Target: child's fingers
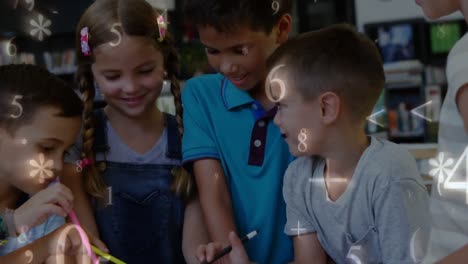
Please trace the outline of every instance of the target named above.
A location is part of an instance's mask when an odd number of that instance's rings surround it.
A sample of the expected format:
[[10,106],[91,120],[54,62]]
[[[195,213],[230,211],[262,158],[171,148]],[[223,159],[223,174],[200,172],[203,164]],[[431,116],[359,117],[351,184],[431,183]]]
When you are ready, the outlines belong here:
[[68,213],[60,206],[58,206],[54,204],[47,204],[45,205],[44,206],[44,210],[47,215],[59,215],[65,218],[66,217]]
[[74,255],[80,252],[81,246],[82,248],[82,243],[81,238],[77,229],[76,228],[72,228],[67,234],[68,241],[70,242],[70,246],[67,251],[68,254]]
[[80,250],[75,256],[76,264],[91,264],[91,259],[84,245],[83,244],[80,248]]
[[47,193],[49,198],[53,198],[59,195],[61,195],[65,197],[68,200],[72,201],[73,199],[73,195],[69,188],[62,184],[58,183],[51,186],[44,190],[43,191]]
[[105,253],[109,253],[109,249],[107,247],[104,242],[103,242],[98,238],[92,234],[88,232],[87,231],[88,238],[91,244],[95,246]]
[[66,186],[62,184],[60,184],[60,188],[61,194],[63,194],[67,200],[73,202],[74,197],[73,196],[72,191]]
[[75,257],[64,254],[53,254],[55,255],[50,255],[45,262],[45,264],[60,264],[69,263],[73,263]]
[[230,263],[249,263],[248,257],[241,241],[235,232],[231,231],[229,235],[229,241],[232,247],[232,251],[230,254],[230,259],[233,261]]
[[222,245],[219,243],[213,242],[215,243],[210,243],[207,245],[206,252],[206,260],[209,261],[213,260],[216,253],[222,250]]
[[241,247],[243,247],[242,243],[238,236],[237,236],[235,232],[231,231],[229,234],[229,240],[231,245],[233,249]]
[[198,246],[198,247],[196,251],[196,256],[197,260],[201,263],[201,262],[205,261],[206,257],[206,247],[205,245],[202,245]]
[[73,206],[73,205],[72,201],[68,200],[67,199],[64,195],[60,194],[59,194],[51,200],[51,203],[54,203],[59,205],[67,212],[71,210]]

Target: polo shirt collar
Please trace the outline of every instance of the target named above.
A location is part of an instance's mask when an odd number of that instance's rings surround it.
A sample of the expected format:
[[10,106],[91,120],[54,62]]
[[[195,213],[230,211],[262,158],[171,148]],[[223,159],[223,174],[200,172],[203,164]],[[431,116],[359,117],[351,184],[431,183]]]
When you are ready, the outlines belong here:
[[227,78],[223,77],[222,80],[221,85],[222,85],[221,89],[221,93],[225,107],[229,110],[231,110],[234,108],[248,104],[253,104],[254,100],[250,95],[248,92],[239,89],[232,84]]

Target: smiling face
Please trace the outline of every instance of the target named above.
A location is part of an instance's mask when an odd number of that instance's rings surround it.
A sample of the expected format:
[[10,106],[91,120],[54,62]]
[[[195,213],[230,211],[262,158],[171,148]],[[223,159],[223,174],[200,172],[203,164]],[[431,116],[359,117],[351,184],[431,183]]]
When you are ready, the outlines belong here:
[[[74,142],[79,132],[81,124],[81,117],[63,117],[59,116],[60,111],[56,108],[50,107],[40,107],[29,122],[19,127],[12,133],[8,132],[4,129],[0,129],[0,156],[2,160],[0,164],[0,180],[8,183],[20,190],[29,194],[33,194],[43,189],[60,175],[62,169],[64,153]],[[43,171],[38,170],[42,165]]]
[[161,92],[164,76],[164,59],[162,53],[155,48],[154,43],[150,38],[129,36],[124,34],[119,45],[115,46],[109,45],[109,43],[103,44],[94,49],[95,62],[92,66],[92,71],[96,82],[98,83],[100,91],[104,96],[109,106],[116,110],[119,113],[128,117],[138,117],[146,113],[155,107],[155,101]]
[[460,10],[460,0],[416,0],[416,2],[422,9],[427,17],[431,19],[437,19],[444,16],[449,15],[459,10]]
[[[211,26],[200,26],[198,29],[201,42],[206,46],[206,52],[209,64],[217,71],[225,76],[237,87],[246,91],[250,90],[263,81],[266,75],[266,60],[271,53],[278,47],[278,45],[286,40],[289,29],[277,31],[275,28],[270,34],[260,31],[252,31],[248,26],[238,26],[230,32],[220,32]],[[290,27],[288,23],[286,27]]]
[[321,142],[324,135],[324,125],[322,122],[321,107],[318,99],[304,100],[301,95],[297,92],[295,88],[286,83],[286,91],[283,97],[279,96],[280,92],[279,89],[273,89],[273,98],[283,98],[276,103],[278,108],[277,112],[274,119],[274,123],[279,127],[282,135],[289,147],[290,152],[295,156],[310,155],[316,155],[320,153],[322,143]]

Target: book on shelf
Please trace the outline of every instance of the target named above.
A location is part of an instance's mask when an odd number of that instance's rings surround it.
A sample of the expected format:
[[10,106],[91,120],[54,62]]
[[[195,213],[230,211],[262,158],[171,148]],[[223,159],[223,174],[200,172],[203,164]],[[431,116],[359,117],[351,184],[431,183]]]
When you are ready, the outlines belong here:
[[67,50],[58,52],[44,52],[43,55],[45,64],[48,70],[55,74],[73,74],[76,70],[76,56],[74,50],[70,49],[71,50]]
[[385,75],[386,79],[386,84],[389,89],[403,88],[405,87],[418,86],[422,85],[423,81],[423,77],[421,73],[423,72],[423,67],[422,63],[417,60],[411,60],[409,61],[403,61],[387,63],[384,66]]

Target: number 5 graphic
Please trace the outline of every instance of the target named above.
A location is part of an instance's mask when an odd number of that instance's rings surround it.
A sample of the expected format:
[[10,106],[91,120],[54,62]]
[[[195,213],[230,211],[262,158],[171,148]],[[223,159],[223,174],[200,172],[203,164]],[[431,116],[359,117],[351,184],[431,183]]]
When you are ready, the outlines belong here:
[[358,256],[354,254],[356,251],[360,251],[361,249],[361,245],[353,245],[355,246],[351,246],[346,257],[347,260],[351,260],[353,264],[362,264],[362,262]]
[[121,33],[115,28],[117,27],[121,27],[121,23],[114,23],[110,31],[116,35],[117,35],[117,40],[116,42],[112,42],[108,43],[113,47],[117,47],[116,46],[120,45],[122,37]]
[[21,95],[15,95],[11,104],[14,106],[18,107],[19,111],[18,110],[18,114],[11,114],[10,116],[15,119],[20,117],[21,116],[23,112],[23,108],[22,106],[17,100],[21,99],[24,97]]

